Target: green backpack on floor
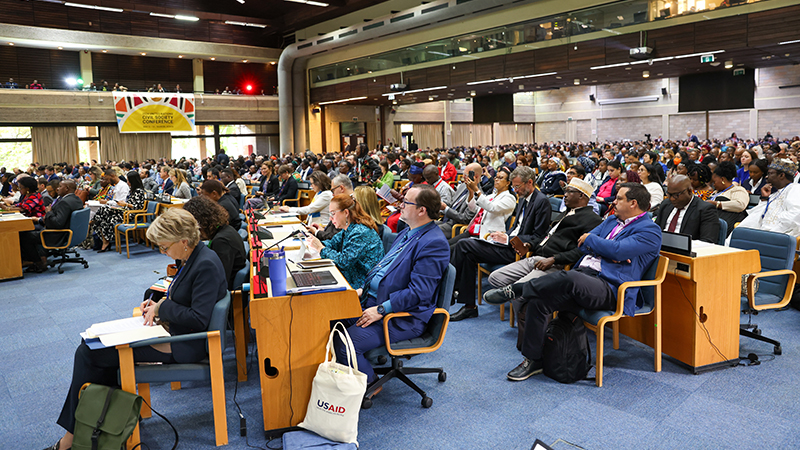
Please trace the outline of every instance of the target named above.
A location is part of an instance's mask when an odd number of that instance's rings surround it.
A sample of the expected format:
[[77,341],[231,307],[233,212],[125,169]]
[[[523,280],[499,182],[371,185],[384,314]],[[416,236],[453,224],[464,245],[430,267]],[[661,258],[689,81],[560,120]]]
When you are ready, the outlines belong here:
[[137,424],[143,399],[138,395],[126,392],[120,389],[92,383],[82,387],[78,406],[75,413],[74,439],[71,449],[76,450],[119,450],[124,447],[126,441],[132,434]]

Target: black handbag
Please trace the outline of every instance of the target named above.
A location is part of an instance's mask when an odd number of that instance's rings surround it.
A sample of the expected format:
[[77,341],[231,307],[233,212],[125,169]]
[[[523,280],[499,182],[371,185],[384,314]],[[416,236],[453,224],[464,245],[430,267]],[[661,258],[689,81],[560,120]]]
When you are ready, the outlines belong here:
[[78,406],[75,413],[75,421],[74,438],[72,446],[72,450],[119,450],[124,447],[126,441],[132,434],[137,424],[143,399],[138,395],[126,392],[120,389],[93,383],[87,383],[82,387]]

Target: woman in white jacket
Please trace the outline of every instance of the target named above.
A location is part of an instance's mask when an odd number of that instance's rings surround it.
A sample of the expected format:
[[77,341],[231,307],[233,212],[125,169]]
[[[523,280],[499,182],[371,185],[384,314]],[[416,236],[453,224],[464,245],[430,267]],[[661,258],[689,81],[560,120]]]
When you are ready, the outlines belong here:
[[506,232],[506,221],[515,210],[517,202],[515,195],[510,192],[510,170],[506,167],[502,167],[496,172],[493,194],[483,195],[479,185],[466,176],[464,180],[472,195],[467,208],[476,213],[466,230],[449,241],[451,248],[458,240],[472,236],[483,238],[496,231]]
[[301,215],[308,215],[310,219],[309,223],[315,223],[321,225],[323,228],[327,226],[330,220],[329,206],[333,195],[331,191],[331,180],[326,174],[320,171],[315,171],[310,175],[311,186],[315,193],[312,203],[303,207],[295,207],[281,206],[279,211],[295,213]]

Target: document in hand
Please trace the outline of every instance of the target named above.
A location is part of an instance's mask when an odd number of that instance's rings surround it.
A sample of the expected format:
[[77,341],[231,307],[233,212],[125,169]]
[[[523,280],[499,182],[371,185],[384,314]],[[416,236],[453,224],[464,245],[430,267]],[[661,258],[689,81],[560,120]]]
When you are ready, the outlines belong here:
[[396,203],[398,200],[391,193],[391,187],[387,184],[385,184],[375,192],[380,197],[385,200],[390,204]]
[[144,316],[127,318],[94,324],[81,334],[89,347],[93,349],[108,347],[140,341],[153,338],[170,336],[168,332],[160,325],[150,326],[144,326]]

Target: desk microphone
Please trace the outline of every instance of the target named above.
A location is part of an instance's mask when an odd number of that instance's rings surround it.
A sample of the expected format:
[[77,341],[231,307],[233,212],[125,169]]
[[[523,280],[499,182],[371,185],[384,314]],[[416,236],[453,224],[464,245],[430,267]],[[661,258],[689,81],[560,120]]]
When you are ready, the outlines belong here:
[[286,237],[273,244],[267,248],[263,250],[266,253],[270,249],[287,240],[292,237],[303,233],[303,229],[299,229],[292,232]]
[[273,244],[267,248],[263,250],[258,273],[261,277],[265,278],[269,278],[269,268],[268,261],[264,261],[267,257],[267,252],[272,248],[294,236],[303,233],[303,230],[299,229],[291,233],[286,237]]

